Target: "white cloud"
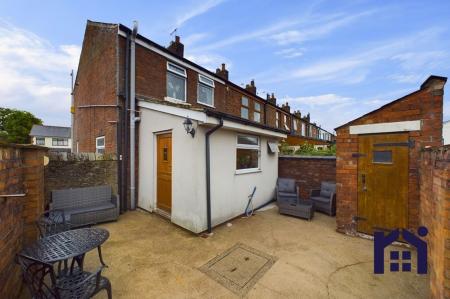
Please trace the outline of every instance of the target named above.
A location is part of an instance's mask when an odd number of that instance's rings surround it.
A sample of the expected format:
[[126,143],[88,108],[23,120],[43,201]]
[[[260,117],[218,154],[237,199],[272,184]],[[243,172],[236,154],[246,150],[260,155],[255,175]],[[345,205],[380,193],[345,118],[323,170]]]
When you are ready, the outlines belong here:
[[187,55],[186,54],[186,58],[196,63],[209,70],[215,72],[216,68],[220,67],[222,63],[226,63],[228,71],[232,68],[232,63],[227,59],[222,56],[214,54],[202,53],[203,54],[191,53]]
[[194,18],[207,12],[211,9],[217,6],[223,2],[225,1],[223,0],[210,0],[208,1],[202,1],[200,5],[198,6],[193,7],[177,18],[176,23],[176,27],[180,27],[189,20]]
[[189,35],[185,37],[184,36],[182,41],[185,46],[185,47],[189,47],[193,45],[206,38],[209,35],[206,33],[197,33]]
[[55,46],[33,33],[14,26],[0,20],[0,106],[26,110],[43,119],[45,123],[57,125],[70,125],[70,119],[70,70],[77,68],[80,50],[80,46],[68,45]]
[[286,97],[284,100],[290,103],[294,103],[303,105],[314,106],[320,106],[346,103],[352,100],[352,98],[330,93],[331,94],[326,94],[313,96],[295,97]]
[[280,50],[276,52],[274,53],[284,58],[293,58],[303,56],[304,52],[304,49],[288,48]]
[[322,37],[336,30],[341,27],[349,24],[353,22],[362,17],[367,16],[374,13],[374,11],[366,11],[361,13],[353,15],[342,16],[338,16],[328,21],[323,21],[325,22],[317,24],[313,24],[308,28],[306,25],[304,29],[290,30],[274,34],[270,38],[280,45],[286,45],[294,43],[301,43],[308,40],[317,39]]

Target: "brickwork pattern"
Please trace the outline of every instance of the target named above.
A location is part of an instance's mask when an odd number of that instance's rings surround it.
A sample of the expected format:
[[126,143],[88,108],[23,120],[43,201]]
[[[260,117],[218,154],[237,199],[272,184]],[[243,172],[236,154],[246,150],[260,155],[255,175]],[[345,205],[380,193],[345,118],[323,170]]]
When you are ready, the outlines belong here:
[[320,189],[321,182],[326,181],[336,182],[336,157],[317,157],[287,156],[279,156],[278,176],[285,178],[292,178],[296,180],[298,185],[300,188],[300,197],[303,199],[308,199],[310,195],[310,191],[313,189]]
[[[419,223],[419,188],[418,165],[420,150],[426,146],[440,146],[442,142],[442,128],[443,90],[422,89],[406,96],[400,100],[379,110],[365,116],[352,123],[352,125],[370,124],[374,123],[417,120],[422,120],[422,131],[417,131],[409,132],[409,139],[414,142],[414,146],[409,153],[408,213],[409,215],[409,228],[416,229]],[[336,147],[337,179],[337,221],[338,231],[346,232],[346,228],[351,225],[353,217],[357,215],[357,167],[358,163],[357,158],[352,155],[358,152],[358,135],[353,135],[349,133],[349,126],[345,126],[337,129]]]
[[429,149],[423,152],[421,157],[420,170],[420,224],[428,228],[429,233],[426,238],[428,246],[428,260],[430,280],[430,289],[432,298],[450,298],[450,146],[436,149]]
[[[20,267],[14,261],[16,253],[20,251],[24,245],[34,241],[37,237],[37,232],[34,223],[34,221],[43,210],[43,180],[44,154],[46,150],[38,147],[12,146],[0,145],[0,264],[0,293],[3,298],[18,298],[22,287],[22,280]],[[16,195],[19,194],[26,194],[25,196],[11,197],[6,197],[1,195]]]

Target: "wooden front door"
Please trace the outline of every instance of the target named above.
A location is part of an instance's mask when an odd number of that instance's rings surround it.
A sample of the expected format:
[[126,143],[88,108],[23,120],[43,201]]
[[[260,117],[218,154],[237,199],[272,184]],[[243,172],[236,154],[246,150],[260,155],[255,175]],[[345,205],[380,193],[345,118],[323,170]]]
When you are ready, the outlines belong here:
[[389,230],[400,228],[407,228],[408,224],[408,166],[409,140],[408,133],[395,133],[393,134],[385,134],[363,135],[358,136],[359,142],[358,177],[358,231],[369,234],[373,234],[374,229]]
[[163,134],[157,135],[157,208],[169,213],[171,212],[172,200],[172,137],[171,132],[167,134]]

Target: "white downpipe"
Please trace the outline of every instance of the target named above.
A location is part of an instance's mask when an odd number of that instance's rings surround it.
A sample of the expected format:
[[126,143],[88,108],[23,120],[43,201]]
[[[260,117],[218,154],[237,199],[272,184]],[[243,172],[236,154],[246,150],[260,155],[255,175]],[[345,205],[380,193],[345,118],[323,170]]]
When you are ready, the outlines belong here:
[[137,21],[134,21],[133,31],[131,36],[130,55],[130,192],[131,210],[135,210],[136,208],[135,187],[136,189],[135,178],[135,135],[136,113],[136,107],[135,84],[135,68],[136,70],[135,61],[135,41],[137,33],[138,27]]

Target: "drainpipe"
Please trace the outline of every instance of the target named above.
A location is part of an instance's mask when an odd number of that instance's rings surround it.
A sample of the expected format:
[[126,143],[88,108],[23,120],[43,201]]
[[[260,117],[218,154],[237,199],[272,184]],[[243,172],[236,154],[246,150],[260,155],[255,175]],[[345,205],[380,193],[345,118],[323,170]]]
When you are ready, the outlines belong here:
[[136,66],[135,59],[135,41],[137,33],[138,27],[137,21],[134,21],[133,31],[131,36],[130,55],[130,137],[130,188],[130,192],[131,210],[136,210],[135,187],[135,125],[137,120],[136,115],[136,108],[135,85],[135,70]]
[[121,169],[122,173],[121,175],[122,179],[121,181],[122,189],[123,194],[122,197],[121,207],[123,212],[128,210],[128,200],[127,202],[128,194],[128,185],[127,168],[129,160],[128,158],[129,154],[129,149],[128,144],[129,142],[127,126],[128,117],[129,99],[129,75],[130,53],[130,34],[127,33],[125,56],[125,86],[124,85],[125,93],[125,101],[124,106],[122,112],[122,138],[118,139],[118,142],[123,142],[122,151],[122,165]]
[[211,216],[211,197],[210,176],[210,141],[209,137],[217,130],[223,126],[223,120],[221,117],[219,120],[219,124],[216,126],[207,131],[205,135],[206,141],[206,189],[207,195],[206,193],[207,199],[207,225],[208,233],[212,233]]

